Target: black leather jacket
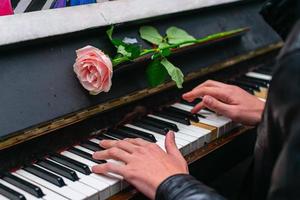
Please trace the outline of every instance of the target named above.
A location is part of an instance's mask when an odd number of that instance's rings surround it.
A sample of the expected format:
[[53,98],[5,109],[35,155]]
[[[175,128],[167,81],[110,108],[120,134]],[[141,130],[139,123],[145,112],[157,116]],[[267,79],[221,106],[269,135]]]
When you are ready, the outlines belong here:
[[[253,172],[252,177],[252,184],[248,185],[250,191],[246,198],[258,200],[263,199],[275,200],[280,199],[300,199],[300,21],[289,38],[277,61],[276,69],[271,84],[262,122],[258,129],[258,135],[255,148]],[[220,200],[224,198],[218,194],[212,189],[206,186],[189,175],[177,175],[167,178],[159,187],[156,194],[156,200]]]

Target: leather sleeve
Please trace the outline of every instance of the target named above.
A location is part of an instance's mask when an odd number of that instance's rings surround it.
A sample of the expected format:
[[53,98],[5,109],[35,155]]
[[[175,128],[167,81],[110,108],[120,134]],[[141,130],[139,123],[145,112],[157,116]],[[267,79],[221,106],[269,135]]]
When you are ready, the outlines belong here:
[[[300,195],[300,49],[285,53],[280,59],[278,69],[274,75],[272,84],[273,92],[270,92],[270,106],[268,109],[275,123],[278,124],[278,128],[283,134],[281,140],[285,142],[278,155],[272,173],[272,178],[268,194],[268,200],[291,199],[299,199]],[[294,45],[298,40],[293,40]],[[287,51],[291,47],[286,47]]]
[[218,194],[212,189],[206,186],[191,176],[189,175],[183,174],[179,174],[177,175],[171,176],[161,183],[157,190],[156,195],[156,200],[224,200],[224,198]]

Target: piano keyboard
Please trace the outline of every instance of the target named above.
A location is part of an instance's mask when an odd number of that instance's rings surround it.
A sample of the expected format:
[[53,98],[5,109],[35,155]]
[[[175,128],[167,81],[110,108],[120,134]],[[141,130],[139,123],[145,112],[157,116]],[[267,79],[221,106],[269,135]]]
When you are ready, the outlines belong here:
[[[0,172],[0,199],[6,199],[21,200],[30,199],[34,200],[39,199],[51,200],[82,199],[106,199],[128,187],[128,184],[120,177],[116,175],[107,176],[91,173],[91,167],[99,163],[112,162],[119,162],[112,160],[95,160],[91,157],[94,152],[104,150],[98,145],[100,140],[107,139],[120,140],[126,138],[141,138],[155,143],[164,149],[165,134],[170,130],[174,131],[177,145],[184,156],[200,148],[216,139],[221,137],[230,132],[236,125],[233,121],[226,117],[218,115],[212,111],[205,109],[196,114],[191,114],[189,111],[200,101],[190,102],[186,102],[182,100],[162,109],[160,112],[149,114],[140,119],[125,125],[115,130],[111,130],[82,142],[61,152],[51,154],[44,158],[22,168],[11,172]],[[260,98],[264,97],[262,91],[266,92],[268,88],[271,78],[271,69],[264,67],[228,81],[241,87]]]
[[[20,13],[36,11],[43,10],[51,9],[54,4],[57,0],[11,0],[12,5],[14,10],[14,13]],[[104,2],[109,0],[97,0],[98,3]],[[68,3],[68,0],[67,1]]]

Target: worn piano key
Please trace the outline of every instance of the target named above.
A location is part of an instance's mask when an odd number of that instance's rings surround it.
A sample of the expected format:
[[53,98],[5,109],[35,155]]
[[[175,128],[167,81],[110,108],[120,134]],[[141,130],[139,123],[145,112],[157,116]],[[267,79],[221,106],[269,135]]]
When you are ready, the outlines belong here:
[[181,124],[190,125],[190,121],[189,119],[185,117],[186,118],[183,118],[173,113],[172,113],[165,111],[161,111],[157,113],[154,114],[160,117],[175,121],[181,123]]
[[[68,188],[69,186],[69,188],[79,192],[80,193],[84,194],[87,198],[92,200],[96,200],[98,199],[97,190],[82,183],[78,180],[72,181],[66,178],[62,177],[61,177],[65,183]],[[45,168],[41,167],[43,170],[48,171],[48,172],[53,174],[59,176],[59,175],[52,171]]]
[[25,167],[23,169],[28,172],[37,176],[55,185],[59,187],[61,187],[65,186],[65,184],[62,178],[40,168],[33,165]]
[[157,140],[154,135],[140,131],[133,129],[123,126],[121,127],[119,127],[118,131],[124,132],[128,134],[132,134],[134,136],[138,136],[136,137],[141,138],[147,141],[152,142],[156,142]]
[[13,174],[6,172],[0,172],[0,178],[1,178],[7,182],[29,193],[36,197],[40,198],[44,196],[43,192],[42,192],[41,188],[36,185],[30,183],[13,175]]
[[179,131],[179,130],[176,124],[172,123],[171,123],[164,121],[154,118],[147,116],[146,116],[141,120],[145,120],[148,123],[155,125],[157,125],[161,127],[166,127],[166,128],[175,132]]
[[[26,200],[25,196],[22,194],[14,190],[10,187],[8,187],[4,185],[3,184],[1,180],[0,181],[0,194],[9,199],[14,200]],[[1,200],[1,196],[0,198]]]
[[[79,181],[95,189],[99,192],[98,197],[99,195],[99,199],[106,199],[111,196],[110,188],[110,184],[106,183],[105,181],[101,181],[92,177],[92,174],[88,175],[86,175],[78,171],[74,170],[77,174],[79,178]],[[52,162],[56,163],[56,164],[66,168],[70,169],[72,169],[67,166],[60,164],[62,163],[57,163],[57,162],[48,158],[46,159]]]
[[187,118],[192,121],[195,122],[199,122],[199,120],[197,114],[193,114],[189,112],[187,112],[183,110],[178,109],[174,107],[168,107],[163,109],[171,113],[173,113],[179,116],[182,116],[182,118]]
[[70,188],[66,186],[60,187],[57,186],[35,175],[29,172],[22,169],[18,170],[14,173],[18,174],[24,178],[32,181],[36,184],[40,186],[43,186],[48,189],[54,191],[58,194],[60,194],[60,195],[70,199],[79,200],[86,198],[86,196],[81,193]]
[[107,162],[103,160],[97,160],[93,159],[92,154],[90,154],[79,149],[74,147],[70,147],[72,148],[68,149],[69,152],[73,152],[72,153],[77,155],[86,159],[94,162],[98,164],[102,164]]
[[[212,120],[206,117],[199,117],[199,122],[195,123],[192,123],[193,125],[198,126],[205,129],[210,130],[212,135],[212,140],[216,139],[218,135],[221,130],[223,125],[217,121]],[[184,110],[188,112],[192,109],[192,107],[184,104],[178,103],[176,103],[171,106]]]
[[51,159],[62,164],[67,166],[71,168],[72,169],[79,171],[84,174],[87,175],[91,174],[91,172],[89,168],[86,164],[81,163],[75,160],[69,158],[60,154],[55,153],[50,156]]
[[95,143],[90,141],[87,141],[83,142],[79,145],[82,146],[88,149],[95,151],[99,151],[104,150],[103,148],[98,145],[100,144],[95,144]]
[[10,199],[0,194],[0,199],[3,200],[10,200]]
[[164,128],[159,127],[149,124],[145,123],[141,121],[136,121],[132,123],[131,124],[133,125],[144,128],[145,129],[150,130],[157,133],[165,135],[167,134],[169,130]]
[[37,162],[37,165],[49,170],[67,178],[70,180],[75,181],[79,179],[75,171],[71,170],[48,160],[44,159]]

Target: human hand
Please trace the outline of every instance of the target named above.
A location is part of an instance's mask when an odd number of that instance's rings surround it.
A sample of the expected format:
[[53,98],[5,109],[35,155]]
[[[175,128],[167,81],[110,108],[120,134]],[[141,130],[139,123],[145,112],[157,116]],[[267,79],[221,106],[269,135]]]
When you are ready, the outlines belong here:
[[219,114],[226,116],[232,119],[233,121],[241,123],[245,125],[255,125],[261,121],[262,114],[264,109],[265,103],[242,89],[236,86],[230,85],[215,81],[209,80],[196,87],[190,92],[186,93],[182,96],[184,100],[191,102],[198,98],[202,98],[202,101],[193,108],[191,112],[195,113],[199,112],[202,108],[206,107],[214,111]]
[[107,150],[95,152],[92,158],[101,160],[114,159],[126,163],[123,165],[110,162],[103,164],[96,165],[92,169],[93,172],[103,174],[114,173],[123,176],[125,180],[137,188],[141,192],[151,199],[155,199],[155,194],[158,187],[166,178],[176,174],[188,174],[188,166],[183,156],[182,156],[175,143],[175,137],[173,132],[169,132],[166,136],[165,144],[166,152],[165,152],[157,145],[141,139],[127,139],[118,141],[114,140],[104,140],[100,142],[100,145]]

